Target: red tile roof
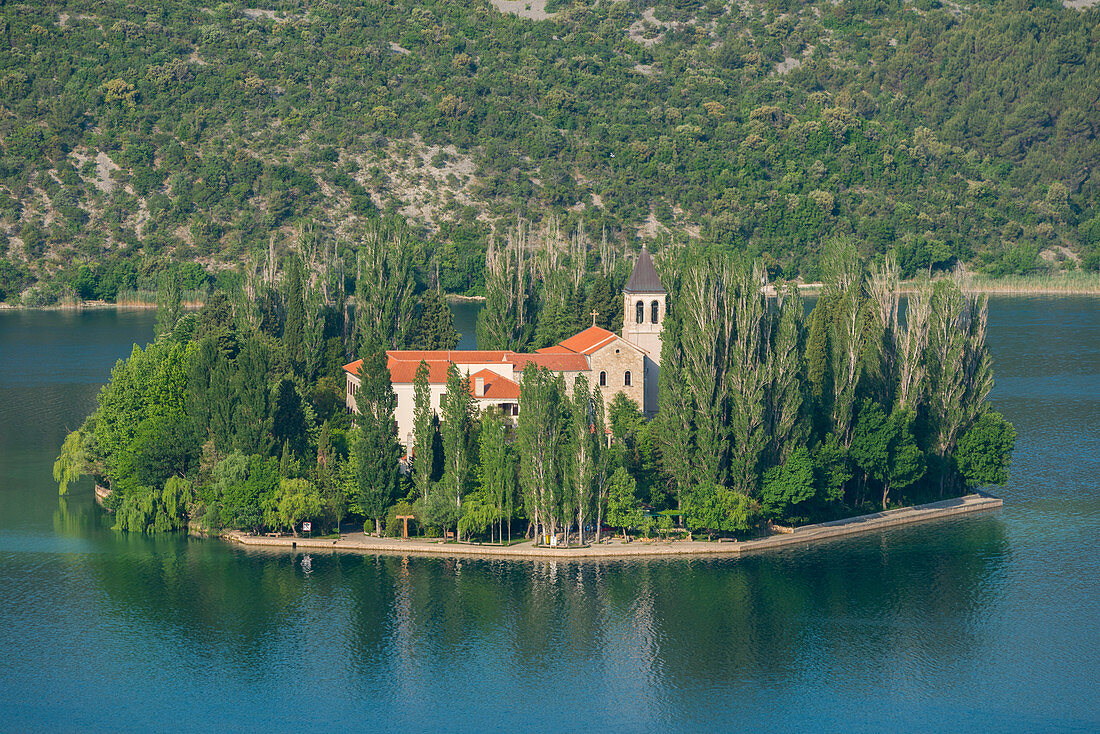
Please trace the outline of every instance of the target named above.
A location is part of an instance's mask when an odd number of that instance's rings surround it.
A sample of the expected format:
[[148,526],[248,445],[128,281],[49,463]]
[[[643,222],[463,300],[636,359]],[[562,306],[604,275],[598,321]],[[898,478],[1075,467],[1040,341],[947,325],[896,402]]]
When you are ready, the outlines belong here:
[[[520,386],[515,382],[505,377],[499,375],[486,368],[470,376],[470,393],[479,399],[508,400],[518,400],[520,392]],[[476,379],[481,377],[484,381],[484,395],[476,396]]]
[[612,332],[596,326],[592,326],[576,335],[561,342],[559,346],[581,354],[590,354],[615,339],[617,335]]
[[507,362],[511,352],[502,350],[390,350],[386,353],[391,360],[420,362],[421,360],[432,361],[451,361],[459,364],[501,362]]
[[[507,364],[520,372],[530,363],[556,371],[569,372],[586,371],[590,369],[588,358],[564,343],[542,349],[532,355],[501,350],[391,350],[387,352],[391,381],[396,384],[413,383],[421,361],[427,362],[429,369],[429,382],[435,384],[446,383],[448,369],[451,364],[464,365]],[[514,381],[503,378],[490,370],[482,369],[482,373],[492,374],[500,387],[492,390],[503,390],[499,398],[518,397],[518,386]],[[567,341],[576,340],[587,334],[586,343],[592,341],[595,334],[589,332],[601,332],[611,338],[616,337],[613,333],[593,327]],[[357,360],[344,366],[345,371],[357,377],[363,360]],[[606,342],[605,338],[596,343],[596,348]],[[511,388],[504,384],[515,385],[515,397]],[[491,384],[487,378],[486,385]]]
[[363,360],[362,359],[358,359],[344,366],[344,370],[350,374],[358,377],[360,368],[362,364]]
[[583,354],[567,353],[562,353],[552,354],[514,354],[511,361],[517,371],[522,371],[529,363],[555,371],[588,371],[590,367],[587,357]]

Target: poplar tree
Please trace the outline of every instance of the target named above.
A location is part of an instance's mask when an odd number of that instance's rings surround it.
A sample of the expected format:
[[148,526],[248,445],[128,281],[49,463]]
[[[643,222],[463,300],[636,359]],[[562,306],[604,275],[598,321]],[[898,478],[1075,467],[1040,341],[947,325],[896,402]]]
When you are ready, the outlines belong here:
[[479,452],[478,475],[479,485],[487,501],[491,503],[498,523],[497,532],[498,542],[503,540],[502,525],[507,525],[510,541],[510,529],[515,492],[517,467],[515,454],[510,447],[508,437],[510,420],[497,408],[488,408],[482,415],[479,436]]
[[744,266],[727,269],[724,288],[733,293],[732,313],[724,317],[733,320],[729,358],[725,371],[730,403],[729,415],[730,457],[729,486],[740,494],[750,495],[758,489],[760,459],[767,442],[765,417],[766,398],[770,372],[765,362],[770,334],[766,300],[762,290],[763,274],[758,265],[750,270]]
[[557,533],[560,519],[557,512],[562,490],[564,472],[562,446],[568,440],[568,427],[565,415],[565,394],[563,378],[542,367],[529,364],[524,370],[521,385],[516,445],[520,458],[520,483],[523,490],[528,514],[537,536]]
[[375,533],[381,533],[381,518],[395,497],[398,481],[398,462],[401,452],[394,415],[396,397],[393,391],[385,352],[381,345],[368,346],[359,374],[361,384],[354,397],[359,413],[356,417],[357,429],[353,448],[357,461],[357,502],[361,513],[375,521]]
[[594,392],[599,393],[598,388],[590,389],[584,374],[577,376],[574,382],[570,413],[571,423],[571,436],[569,456],[569,485],[572,496],[571,506],[575,509],[579,533],[579,542],[583,546],[585,519],[592,505],[598,465],[601,460],[600,454],[603,449],[605,436],[595,434],[596,425]]
[[939,472],[941,497],[950,478],[951,467],[948,458],[953,453],[959,436],[974,423],[986,408],[985,400],[993,385],[990,359],[985,341],[988,314],[986,297],[964,294],[954,280],[940,280],[935,286],[932,297],[927,358],[929,380],[928,419],[932,429],[932,452],[936,455]]
[[675,301],[670,303],[664,321],[662,352],[662,363],[658,378],[658,393],[657,438],[661,450],[662,468],[675,497],[677,509],[682,510],[693,485],[695,448],[694,433],[694,421],[695,407],[685,378],[683,346],[680,336],[682,326],[679,316],[679,305]]
[[485,304],[479,313],[476,327],[478,347],[482,349],[522,349],[530,339],[532,331],[530,320],[531,302],[534,291],[531,256],[526,252],[530,225],[521,218],[514,229],[508,232],[503,248],[496,244],[495,238],[491,238],[487,249],[484,274],[487,296]]
[[399,237],[384,238],[378,230],[370,230],[359,240],[355,299],[357,330],[360,344],[377,343],[388,349],[402,348],[407,344],[415,315],[415,286],[411,251]]
[[160,277],[157,293],[157,314],[155,330],[155,335],[159,337],[171,334],[179,321],[182,314],[182,279],[178,268],[169,268]]
[[804,406],[804,387],[802,381],[802,346],[801,339],[803,304],[796,288],[786,283],[777,289],[778,322],[773,334],[772,343],[768,353],[768,409],[767,432],[770,443],[770,458],[773,465],[783,464],[794,448],[804,446],[809,437],[809,433]]
[[429,381],[430,370],[428,364],[422,360],[417,369],[414,379],[414,433],[413,480],[422,501],[426,503],[434,469],[434,454],[433,443],[435,431],[435,414],[431,404],[431,391]]
[[441,429],[444,453],[444,470],[441,482],[444,497],[455,506],[457,514],[461,515],[462,502],[471,469],[470,455],[474,404],[470,389],[468,376],[462,375],[452,363],[448,368],[446,392],[441,401]]

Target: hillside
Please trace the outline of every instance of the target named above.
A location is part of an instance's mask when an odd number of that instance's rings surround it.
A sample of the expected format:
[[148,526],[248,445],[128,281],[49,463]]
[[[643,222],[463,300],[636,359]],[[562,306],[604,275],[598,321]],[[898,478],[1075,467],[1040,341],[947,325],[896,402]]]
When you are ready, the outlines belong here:
[[[859,239],[866,256],[896,248],[904,275],[957,260],[994,275],[1064,268],[1100,268],[1100,213],[1097,209],[1100,111],[1100,9],[1020,1],[963,6],[931,0],[697,2],[499,3],[536,20],[500,11],[485,1],[397,0],[390,2],[276,2],[261,8],[168,1],[145,8],[113,1],[0,5],[0,146],[0,300],[46,303],[65,295],[113,299],[120,290],[147,288],[168,259],[201,263],[209,274],[232,268],[253,254],[292,243],[303,223],[324,239],[353,244],[364,226],[379,217],[405,221],[423,271],[436,265],[445,290],[476,293],[482,286],[486,237],[494,224],[557,215],[567,230],[582,221],[589,232],[606,231],[617,246],[688,239],[762,256],[775,276],[815,278],[819,243],[840,233]],[[202,286],[202,272],[193,271],[189,286]]]

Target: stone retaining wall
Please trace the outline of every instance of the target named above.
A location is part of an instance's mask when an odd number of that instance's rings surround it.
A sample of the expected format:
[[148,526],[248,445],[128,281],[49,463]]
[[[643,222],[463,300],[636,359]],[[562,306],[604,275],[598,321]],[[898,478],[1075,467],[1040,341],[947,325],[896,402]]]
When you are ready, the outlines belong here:
[[612,559],[647,557],[694,556],[734,556],[882,530],[907,524],[922,522],[1000,508],[1003,500],[987,495],[973,494],[968,496],[907,508],[903,508],[797,528],[793,532],[740,542],[639,541],[577,548],[538,548],[529,542],[508,547],[434,542],[429,540],[376,538],[354,533],[339,540],[256,536],[230,532],[223,537],[251,547],[260,547],[276,550],[318,550],[405,555],[422,555],[533,559]]

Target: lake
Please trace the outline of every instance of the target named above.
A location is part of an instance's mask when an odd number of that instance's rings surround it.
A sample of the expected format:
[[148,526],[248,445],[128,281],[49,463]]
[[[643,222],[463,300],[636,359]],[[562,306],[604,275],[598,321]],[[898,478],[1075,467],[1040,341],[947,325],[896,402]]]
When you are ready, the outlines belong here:
[[[742,559],[586,563],[487,561],[255,552],[212,540],[115,534],[85,482],[59,500],[50,467],[66,431],[79,426],[115,361],[152,336],[153,312],[0,312],[0,591],[0,728],[7,730],[275,730],[324,728],[457,731],[610,730],[1055,731],[1100,730],[1100,299],[1068,298],[993,298],[989,331],[998,379],[992,401],[1020,431],[1012,482],[1001,490],[1004,510]],[[462,305],[457,326],[472,347],[474,306]]]

